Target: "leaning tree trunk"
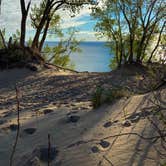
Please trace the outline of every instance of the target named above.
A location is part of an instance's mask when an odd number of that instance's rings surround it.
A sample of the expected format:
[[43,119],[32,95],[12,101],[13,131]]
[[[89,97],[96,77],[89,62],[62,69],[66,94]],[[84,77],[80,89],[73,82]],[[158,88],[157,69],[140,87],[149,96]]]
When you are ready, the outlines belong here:
[[36,31],[34,38],[32,42],[31,48],[36,51],[39,51],[39,40],[41,32],[42,31],[45,24],[48,18],[49,13],[50,14],[52,2],[48,1],[47,1],[45,9],[43,15],[37,28]]
[[49,18],[46,23],[43,35],[39,45],[39,49],[40,53],[43,47],[44,43],[44,42],[46,38],[49,26],[51,20]]
[[154,54],[158,47],[160,43],[162,35],[163,30],[164,32],[164,29],[166,22],[165,20],[160,31],[159,35],[156,46],[154,48],[148,60],[148,63],[150,63],[154,55]]

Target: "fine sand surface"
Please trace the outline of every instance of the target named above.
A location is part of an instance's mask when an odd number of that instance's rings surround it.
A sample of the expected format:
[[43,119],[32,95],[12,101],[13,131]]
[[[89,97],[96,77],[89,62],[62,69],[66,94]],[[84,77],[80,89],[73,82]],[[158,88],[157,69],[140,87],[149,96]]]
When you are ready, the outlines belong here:
[[[154,125],[150,123],[149,119],[153,119],[157,123],[159,123],[153,115],[153,111],[156,107],[153,101],[154,94],[158,94],[158,102],[160,102],[163,108],[166,108],[166,87],[162,87],[161,89],[154,92],[146,93],[138,95],[134,95],[129,98],[123,98],[115,102],[111,105],[105,105],[95,110],[92,107],[91,99],[93,93],[97,86],[101,85],[108,88],[112,87],[115,84],[121,85],[126,84],[136,92],[139,86],[143,84],[143,76],[136,77],[137,81],[134,80],[135,76],[131,74],[128,78],[121,80],[119,78],[124,77],[123,73],[95,73],[78,73],[56,72],[52,69],[38,72],[33,72],[26,69],[14,69],[6,71],[0,72],[0,166],[8,166],[12,149],[16,136],[17,131],[10,125],[17,124],[17,119],[15,87],[16,83],[19,90],[20,106],[20,132],[13,162],[13,166],[47,166],[47,162],[41,160],[40,148],[48,146],[48,134],[50,134],[51,147],[56,147],[57,153],[55,158],[51,161],[50,166],[141,166],[159,166],[165,162],[164,154],[166,153],[163,147],[166,146],[165,141],[161,147],[161,139],[155,141],[152,138],[159,135]],[[25,132],[29,128],[35,131],[31,133]],[[77,121],[72,121],[70,117],[75,117]]]

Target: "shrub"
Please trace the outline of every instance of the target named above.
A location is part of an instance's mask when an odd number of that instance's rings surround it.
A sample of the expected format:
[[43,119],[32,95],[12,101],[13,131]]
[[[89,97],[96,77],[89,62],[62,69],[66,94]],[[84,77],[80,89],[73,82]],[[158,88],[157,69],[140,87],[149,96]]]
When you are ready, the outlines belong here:
[[107,90],[100,87],[98,87],[93,95],[92,100],[93,106],[94,108],[98,108],[100,106],[105,103],[113,103],[114,101],[123,97],[129,97],[131,94],[131,92],[125,88],[115,88]]
[[101,104],[101,99],[103,91],[104,90],[100,87],[97,87],[97,88],[92,97],[92,100],[93,108],[96,108],[100,106]]

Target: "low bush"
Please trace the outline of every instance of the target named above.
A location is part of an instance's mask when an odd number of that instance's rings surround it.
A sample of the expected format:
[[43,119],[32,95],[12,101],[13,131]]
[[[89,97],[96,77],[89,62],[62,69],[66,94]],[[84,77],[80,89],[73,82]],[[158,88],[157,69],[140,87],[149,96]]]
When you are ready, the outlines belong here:
[[114,101],[123,97],[129,97],[131,94],[131,92],[125,88],[118,87],[110,89],[104,89],[101,87],[97,87],[97,88],[92,97],[92,100],[93,108],[97,108],[101,106],[102,104],[107,103],[113,103]]
[[96,108],[100,106],[101,104],[101,98],[103,93],[103,89],[101,87],[97,87],[97,88],[92,97],[92,100],[93,108]]

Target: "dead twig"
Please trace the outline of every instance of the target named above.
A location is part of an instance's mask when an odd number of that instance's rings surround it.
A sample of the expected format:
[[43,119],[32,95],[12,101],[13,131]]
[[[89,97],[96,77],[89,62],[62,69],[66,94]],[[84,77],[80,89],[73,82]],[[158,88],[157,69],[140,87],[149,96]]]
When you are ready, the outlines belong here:
[[19,89],[17,88],[17,84],[15,87],[16,95],[17,109],[17,132],[15,141],[13,147],[12,152],[10,158],[10,166],[14,165],[13,164],[13,160],[16,149],[16,148],[18,141],[20,130],[20,108],[19,93]]
[[114,166],[112,162],[104,155],[103,154],[103,158],[112,166]]

